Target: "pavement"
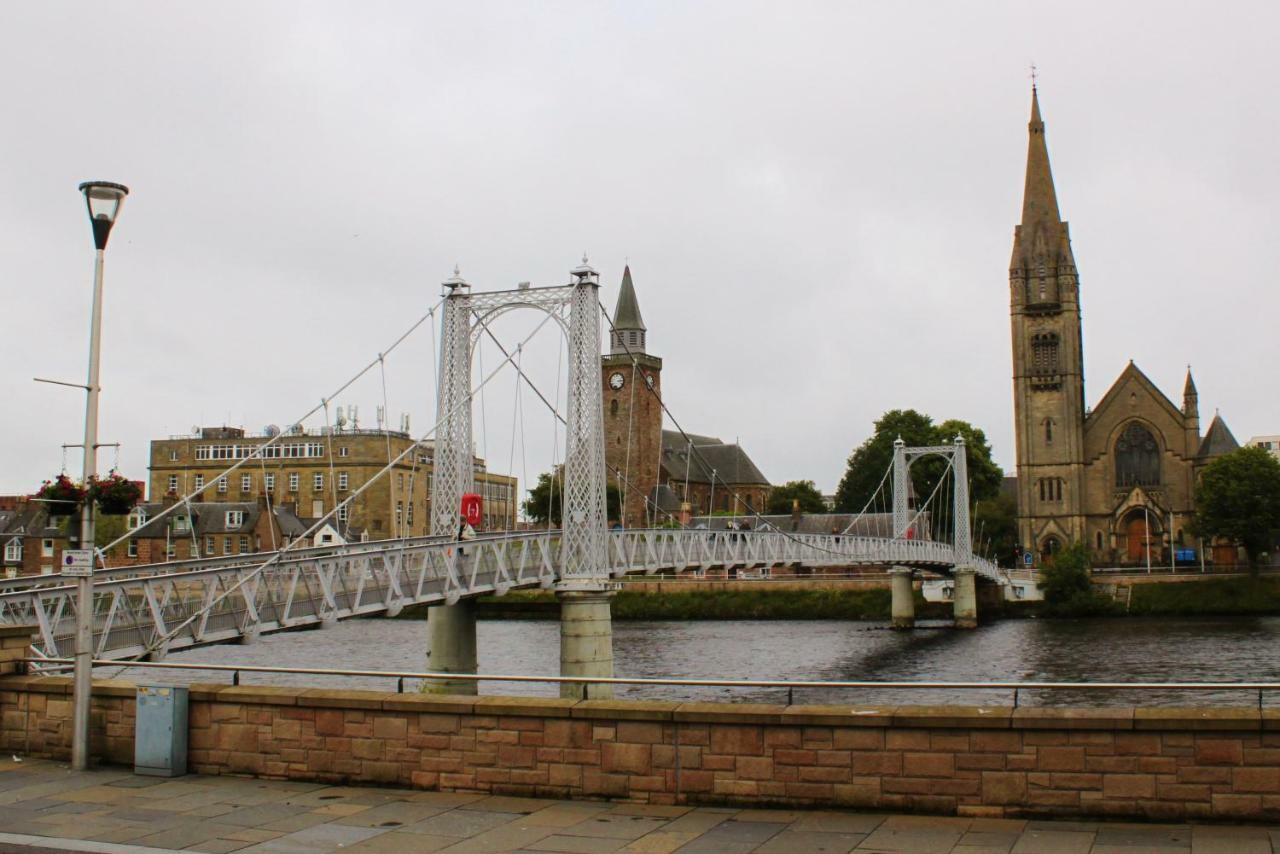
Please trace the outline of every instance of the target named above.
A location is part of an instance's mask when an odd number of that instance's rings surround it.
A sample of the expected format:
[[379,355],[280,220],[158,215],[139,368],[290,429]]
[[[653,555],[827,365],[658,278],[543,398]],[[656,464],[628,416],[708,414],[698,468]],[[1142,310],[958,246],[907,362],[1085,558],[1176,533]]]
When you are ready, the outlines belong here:
[[186,776],[172,779],[138,776],[126,769],[104,768],[80,773],[50,761],[0,759],[0,852],[81,851],[108,852],[187,851],[310,854],[335,850],[369,852],[681,852],[685,854],[800,854],[804,852],[873,852],[1063,854],[1136,854],[1141,851],[1202,854],[1280,854],[1280,827],[1048,821],[915,816],[850,812],[662,806],[555,800],[259,780],[250,778]]

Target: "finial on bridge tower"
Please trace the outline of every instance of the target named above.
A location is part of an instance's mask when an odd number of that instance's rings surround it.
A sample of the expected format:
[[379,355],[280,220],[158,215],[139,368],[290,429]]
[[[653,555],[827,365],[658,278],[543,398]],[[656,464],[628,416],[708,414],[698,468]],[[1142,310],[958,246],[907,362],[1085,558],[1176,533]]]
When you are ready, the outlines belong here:
[[446,280],[442,284],[442,295],[447,296],[461,289],[469,289],[469,284],[460,274],[460,267],[456,262],[453,271],[453,276]]
[[584,252],[581,265],[571,270],[571,274],[574,278],[574,284],[589,283],[598,284],[598,275],[596,270],[589,265],[587,254]]

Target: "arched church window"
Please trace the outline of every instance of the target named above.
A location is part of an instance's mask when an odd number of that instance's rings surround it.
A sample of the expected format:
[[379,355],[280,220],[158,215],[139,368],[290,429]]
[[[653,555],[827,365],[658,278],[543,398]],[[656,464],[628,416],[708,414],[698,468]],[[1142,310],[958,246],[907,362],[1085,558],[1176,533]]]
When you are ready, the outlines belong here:
[[1061,548],[1060,540],[1053,536],[1049,536],[1044,539],[1041,545],[1041,562],[1046,564],[1051,563],[1055,555]]
[[1103,548],[1103,536],[1101,532],[1096,532],[1096,550],[1101,552]]
[[610,403],[610,412],[611,416],[617,416],[619,408],[619,402],[615,397]]
[[1052,418],[1046,418],[1044,421],[1044,429],[1045,443],[1048,445],[1053,443],[1053,432],[1054,422]]
[[1032,335],[1030,373],[1033,386],[1041,388],[1057,387],[1060,383],[1059,354],[1059,338],[1055,332],[1043,332]]
[[1121,487],[1144,486],[1158,486],[1161,482],[1160,459],[1160,450],[1155,438],[1149,430],[1138,422],[1132,422],[1122,432],[1115,446],[1115,459],[1116,485]]

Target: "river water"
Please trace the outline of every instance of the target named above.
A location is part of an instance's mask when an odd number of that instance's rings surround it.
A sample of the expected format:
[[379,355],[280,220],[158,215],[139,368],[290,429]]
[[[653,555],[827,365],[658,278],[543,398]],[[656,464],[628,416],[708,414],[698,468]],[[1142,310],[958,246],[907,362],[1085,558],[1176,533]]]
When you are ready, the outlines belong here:
[[[1280,681],[1280,617],[1259,618],[1147,618],[1096,620],[1005,620],[968,632],[940,626],[895,633],[882,624],[838,621],[743,621],[615,622],[614,627],[615,668],[618,676],[787,680],[1022,681]],[[271,634],[250,645],[218,645],[174,653],[169,661],[401,671],[424,671],[425,621],[366,619],[343,621],[334,628]],[[554,675],[558,673],[558,623],[545,620],[487,620],[478,622],[480,672],[498,675]],[[1021,692],[1022,705],[1257,705],[1257,692],[1086,691]],[[795,691],[795,703],[1011,703],[1011,692],[960,690],[801,690]],[[617,686],[617,696],[654,699],[785,702],[782,689],[724,689],[708,687]],[[240,683],[397,690],[394,679],[325,677],[290,674],[245,674]],[[145,668],[100,668],[95,675],[144,682],[226,682],[231,674]],[[484,682],[482,694],[555,695],[554,685]],[[1264,702],[1280,707],[1280,695]]]

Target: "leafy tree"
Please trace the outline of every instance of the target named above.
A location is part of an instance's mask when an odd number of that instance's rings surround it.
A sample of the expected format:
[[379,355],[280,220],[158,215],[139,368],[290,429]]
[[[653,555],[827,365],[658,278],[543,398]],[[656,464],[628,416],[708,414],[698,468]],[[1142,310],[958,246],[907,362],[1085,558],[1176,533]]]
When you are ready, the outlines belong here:
[[1091,558],[1087,547],[1080,543],[1075,543],[1056,553],[1051,561],[1041,569],[1039,581],[1049,612],[1060,615],[1083,616],[1105,614],[1113,609],[1113,603],[1105,596],[1096,591],[1091,581]]
[[769,493],[766,513],[773,515],[792,513],[793,501],[798,500],[800,511],[804,513],[825,513],[827,509],[821,494],[812,480],[795,480],[772,488]]
[[1243,547],[1248,555],[1251,571],[1257,572],[1259,556],[1268,550],[1272,531],[1280,527],[1280,463],[1264,449],[1246,446],[1219,457],[1205,468],[1196,490],[1196,534],[1207,538],[1221,537]]
[[974,542],[975,551],[988,555],[1004,567],[1015,566],[1020,562],[1020,553],[1017,549],[1018,544],[1016,523],[1017,511],[1016,499],[1002,491],[996,497],[976,502],[973,517]]
[[[965,421],[954,419],[935,424],[930,416],[909,409],[888,411],[876,421],[874,434],[853,452],[848,461],[848,468],[837,490],[836,508],[845,512],[860,512],[875,493],[892,462],[894,441],[900,436],[908,446],[950,445],[958,434],[965,439],[971,504],[995,498],[999,493],[1004,472],[991,458],[991,449],[984,432]],[[910,476],[918,502],[926,501],[948,468],[947,460],[931,455],[911,464]],[[885,480],[885,490],[891,489],[891,484]]]
[[[530,497],[522,503],[522,510],[527,518],[536,524],[546,524],[549,516],[552,525],[559,527],[562,523],[563,499],[564,490],[562,477],[558,472],[554,478],[550,473],[541,473],[536,485],[528,491]],[[620,519],[621,496],[618,487],[609,483],[606,487],[607,514],[609,521]]]

